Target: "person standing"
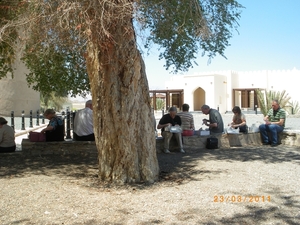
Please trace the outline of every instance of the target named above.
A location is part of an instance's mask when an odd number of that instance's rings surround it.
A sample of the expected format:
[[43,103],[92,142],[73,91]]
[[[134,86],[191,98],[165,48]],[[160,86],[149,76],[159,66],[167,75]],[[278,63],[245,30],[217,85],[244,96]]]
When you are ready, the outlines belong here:
[[95,141],[94,131],[93,124],[93,109],[92,100],[88,100],[85,104],[85,108],[80,110],[75,114],[74,123],[74,129],[73,138],[78,141]]
[[[278,144],[278,133],[282,132],[285,126],[286,114],[285,110],[280,107],[278,100],[273,100],[272,103],[272,107],[268,112],[265,118],[264,117],[265,124],[261,124],[259,127],[260,132],[262,137],[263,145],[267,145],[271,143],[271,147],[276,147]],[[271,142],[269,139],[267,131],[271,133]]]
[[170,153],[169,148],[170,141],[173,135],[175,136],[178,144],[180,148],[180,152],[183,153],[185,153],[184,149],[183,151],[182,137],[180,132],[176,133],[172,133],[168,128],[169,128],[172,126],[181,126],[181,118],[177,115],[177,111],[176,107],[172,107],[169,109],[169,113],[164,115],[163,116],[160,120],[158,126],[157,124],[157,129],[161,129],[163,138],[164,138],[164,153]]
[[15,136],[13,128],[8,125],[6,119],[2,117],[0,117],[0,153],[14,152],[16,149]]
[[183,104],[182,107],[182,112],[177,113],[178,116],[180,116],[182,124],[181,126],[182,130],[195,130],[194,123],[194,119],[192,114],[190,113],[189,112],[189,105],[187,104]]
[[203,119],[203,124],[204,124],[209,127],[211,134],[219,134],[224,132],[224,126],[222,117],[218,110],[210,108],[208,105],[204,105],[201,107],[201,111],[206,115],[209,115],[209,119]]

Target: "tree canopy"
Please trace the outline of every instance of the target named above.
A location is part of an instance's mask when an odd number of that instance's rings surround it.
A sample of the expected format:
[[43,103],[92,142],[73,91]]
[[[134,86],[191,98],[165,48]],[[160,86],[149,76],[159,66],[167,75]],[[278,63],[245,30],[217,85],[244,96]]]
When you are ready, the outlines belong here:
[[169,1],[153,0],[151,1],[142,1],[138,9],[140,14],[137,20],[140,21],[144,29],[149,29],[150,34],[147,38],[146,48],[152,43],[156,43],[160,47],[161,53],[158,57],[166,59],[166,69],[172,68],[173,72],[186,71],[196,63],[197,53],[202,50],[202,56],[207,55],[210,59],[219,54],[225,58],[225,48],[230,45],[229,40],[232,36],[232,31],[237,29],[241,11],[242,6],[234,0],[211,0]]
[[[0,78],[6,76],[7,72],[13,72],[12,66],[15,55],[16,44],[24,46],[22,58],[31,72],[27,76],[28,84],[36,90],[46,94],[54,91],[58,93],[75,95],[80,94],[86,94],[89,89],[89,85],[84,58],[87,40],[90,36],[91,30],[96,31],[98,36],[113,39],[108,32],[108,27],[115,26],[111,11],[117,12],[120,17],[130,14],[138,27],[147,33],[145,47],[151,49],[153,44],[158,44],[160,53],[159,58],[166,60],[165,68],[174,72],[186,71],[196,63],[198,51],[202,51],[203,56],[207,55],[210,60],[217,54],[225,57],[225,50],[233,33],[237,29],[242,7],[236,0],[178,0],[174,1],[164,0],[108,1],[104,0],[92,1],[76,1],[57,0],[47,1],[40,0],[20,1],[0,1],[1,12],[0,17]],[[93,12],[94,18],[88,16],[89,12]]]
[[[144,62],[137,47],[135,24],[147,32],[146,47],[152,48],[151,43],[158,44],[161,53],[159,57],[166,60],[166,68],[174,71],[187,70],[195,63],[197,53],[201,48],[203,54],[211,58],[218,54],[224,55],[225,48],[229,45],[229,39],[232,35],[232,31],[236,28],[242,6],[233,0],[96,0],[32,0],[28,1],[19,1],[17,13],[11,18],[1,17],[0,42],[6,41],[10,46],[17,46],[22,50],[20,54],[31,72],[27,76],[29,84],[46,95],[53,91],[57,94],[74,94],[84,93],[90,84],[92,96],[94,132],[98,152],[99,166],[99,178],[104,181],[113,181],[117,183],[148,182],[152,183],[158,180],[159,169],[156,153],[155,131],[153,125],[153,115],[151,111],[149,91]],[[12,39],[4,39],[14,32],[17,34],[17,41]],[[0,1],[3,7],[4,2]]]
[[0,29],[1,27],[0,34],[0,79],[7,76],[9,74],[8,73],[13,75],[13,63],[15,59],[15,51],[13,43],[17,40],[17,34],[15,29],[14,26],[10,26],[10,21],[16,18],[16,16],[18,12],[17,8],[18,8],[19,3],[14,1],[7,1],[4,0],[0,1]]

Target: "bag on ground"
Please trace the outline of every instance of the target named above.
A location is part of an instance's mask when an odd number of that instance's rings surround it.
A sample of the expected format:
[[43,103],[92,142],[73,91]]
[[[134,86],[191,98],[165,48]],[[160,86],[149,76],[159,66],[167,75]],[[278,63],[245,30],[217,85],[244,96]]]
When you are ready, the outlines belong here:
[[46,141],[46,137],[44,133],[36,132],[31,131],[30,133],[29,131],[29,135],[28,135],[30,143],[31,142],[44,142]]
[[207,138],[206,148],[209,149],[217,149],[218,147],[218,139],[214,137],[211,137]]

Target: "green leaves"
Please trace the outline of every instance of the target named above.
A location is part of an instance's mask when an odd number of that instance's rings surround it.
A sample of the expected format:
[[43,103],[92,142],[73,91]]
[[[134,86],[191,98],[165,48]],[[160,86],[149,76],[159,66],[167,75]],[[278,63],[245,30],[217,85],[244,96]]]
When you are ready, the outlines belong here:
[[[17,33],[14,27],[10,27],[12,28],[7,29],[6,33],[0,39],[0,79],[6,77],[9,73],[13,78],[13,64],[15,60],[15,52],[14,50],[12,41],[16,41]],[[6,1],[4,0],[0,1],[0,32],[3,26],[9,21],[14,19],[17,15],[18,11],[15,9],[18,7],[19,1]]]
[[282,108],[288,108],[290,103],[289,102],[291,98],[286,92],[284,89],[282,92],[269,90],[270,91],[256,89],[255,91],[257,95],[259,103],[259,107],[261,108],[261,112],[262,112],[264,116],[266,116],[269,109],[271,108],[273,99],[274,100],[278,100],[279,104]]
[[146,47],[151,46],[150,41],[159,45],[161,53],[158,57],[166,59],[166,69],[172,68],[173,72],[186,71],[196,62],[198,52],[202,49],[202,56],[206,55],[211,59],[219,54],[225,57],[225,48],[230,45],[229,40],[232,36],[232,31],[239,26],[237,21],[240,17],[242,6],[233,0],[173,0],[175,1],[158,0],[146,1],[140,1],[140,17],[136,17],[145,29],[150,29],[150,34],[147,40]]
[[0,79],[5,77],[10,73],[12,76],[13,78],[13,63],[15,59],[15,53],[12,47],[6,43],[4,42],[0,42]]
[[53,45],[49,46],[41,44],[31,48],[27,48],[23,59],[26,65],[31,71],[27,76],[28,84],[33,87],[33,89],[38,91],[45,95],[55,92],[57,95],[64,96],[68,94],[74,96],[78,94],[85,95],[89,90],[89,83],[84,60],[82,52],[72,51],[62,46]]
[[[7,72],[12,72],[12,65],[14,58],[13,41],[22,39],[26,44],[25,53],[22,58],[31,72],[27,76],[28,83],[36,90],[46,94],[52,91],[63,94],[66,92],[72,95],[80,94],[85,95],[89,90],[88,76],[86,72],[84,55],[87,39],[91,38],[100,41],[99,37],[108,37],[113,40],[108,31],[110,26],[117,26],[108,15],[115,15],[108,10],[119,10],[123,12],[122,16],[133,15],[148,35],[145,46],[150,49],[153,43],[158,45],[160,52],[159,59],[166,59],[165,67],[176,73],[180,71],[186,71],[197,63],[198,54],[201,50],[203,56],[208,56],[209,61],[218,54],[225,57],[225,49],[230,45],[229,40],[232,36],[232,31],[238,27],[238,21],[243,7],[234,0],[144,0],[134,1],[135,14],[133,14],[132,1],[119,1],[103,3],[102,1],[72,1],[54,0],[52,1],[14,1],[15,5],[10,1],[0,1],[0,5],[11,3],[9,10],[0,12],[2,26],[12,21],[10,29],[6,29],[6,36],[0,33],[0,78],[6,76]],[[20,37],[15,33],[16,26],[23,31],[24,37]],[[17,17],[20,23],[12,24]],[[20,27],[20,24],[25,24],[29,27]],[[2,37],[10,37],[6,41]]]

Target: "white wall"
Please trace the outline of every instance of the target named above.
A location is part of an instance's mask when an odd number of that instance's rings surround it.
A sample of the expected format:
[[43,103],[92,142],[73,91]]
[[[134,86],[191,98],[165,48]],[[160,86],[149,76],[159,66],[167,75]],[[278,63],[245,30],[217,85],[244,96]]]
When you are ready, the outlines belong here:
[[216,75],[214,76],[215,80],[215,87],[214,91],[215,95],[214,106],[212,106],[210,107],[217,109],[219,106],[219,111],[222,112],[226,112],[227,104],[227,77],[225,76],[220,75]]
[[208,72],[204,72],[191,75],[179,76],[173,76],[170,81],[166,82],[166,86],[169,89],[184,89],[184,102],[189,104],[192,112],[193,108],[193,92],[200,86],[206,93],[205,103],[215,109],[219,104],[220,112],[231,111],[234,103],[232,100],[233,96],[232,89],[254,89],[258,88],[277,91],[281,91],[286,90],[288,94],[293,98],[291,100],[300,102],[299,88],[300,90],[298,79],[300,76],[300,70],[294,69],[290,70],[268,71],[270,70],[254,71],[228,71]]
[[22,110],[25,110],[25,115],[29,115],[31,109],[34,113],[40,109],[40,94],[32,89],[28,87],[25,74],[28,70],[23,63],[17,60],[14,66],[16,68],[14,72],[14,78],[12,78],[10,74],[7,77],[0,80],[1,89],[0,94],[0,116],[10,116],[12,110],[15,112],[15,116],[21,116]]

